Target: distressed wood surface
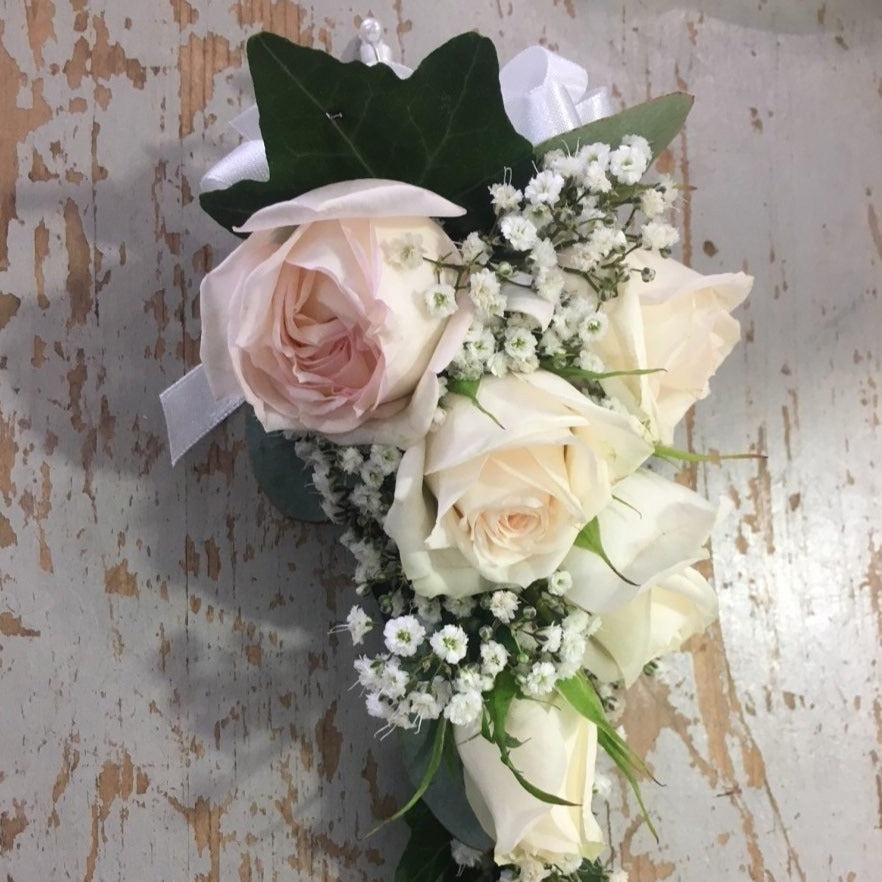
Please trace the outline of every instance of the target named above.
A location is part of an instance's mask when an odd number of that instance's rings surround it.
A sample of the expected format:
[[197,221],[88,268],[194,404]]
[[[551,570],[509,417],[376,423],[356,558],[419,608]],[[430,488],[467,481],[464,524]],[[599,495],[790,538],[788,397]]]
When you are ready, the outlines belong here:
[[216,431],[173,471],[168,462],[157,394],[198,360],[198,281],[235,243],[200,212],[194,196],[201,173],[237,141],[225,123],[251,101],[242,42],[261,28],[341,54],[368,11],[382,19],[398,57],[412,65],[454,32],[473,26],[496,41],[502,61],[537,40],[580,62],[625,105],[681,87],[696,94],[696,110],[664,162],[691,187],[680,217],[685,260],[703,271],[744,268],[757,276],[753,297],[740,313],[746,338],[690,421],[687,440],[697,449],[756,450],[767,459],[694,470],[698,487],[731,498],[735,511],[713,540],[713,567],[721,599],[721,623],[632,694],[625,727],[666,786],[646,789],[662,835],[656,846],[618,783],[600,816],[615,854],[634,882],[727,880],[873,882],[882,860],[882,539],[879,408],[882,244],[882,9],[877,0],[667,0],[378,1],[363,9],[336,1],[300,6],[280,0],[4,0],[0,32],[0,835],[0,866],[7,881],[144,879],[254,882],[391,880],[403,831],[364,835],[405,790],[393,743],[374,740],[351,675],[352,648],[327,633],[352,602],[348,559],[334,544],[334,530],[286,523],[259,496],[247,465],[241,415]]

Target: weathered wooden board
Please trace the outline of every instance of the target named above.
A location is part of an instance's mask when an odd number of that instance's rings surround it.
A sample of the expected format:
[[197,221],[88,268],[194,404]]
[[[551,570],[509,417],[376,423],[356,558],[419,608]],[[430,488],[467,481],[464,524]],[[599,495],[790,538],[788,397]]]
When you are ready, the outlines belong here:
[[199,211],[194,195],[202,172],[237,141],[225,123],[251,100],[242,47],[247,35],[264,28],[341,54],[369,11],[385,22],[394,52],[413,65],[444,38],[471,26],[495,39],[503,61],[537,40],[584,64],[596,82],[608,82],[622,106],[680,87],[696,94],[696,110],[664,162],[691,187],[681,215],[684,258],[703,271],[744,268],[756,275],[755,293],[740,313],[746,337],[688,426],[695,449],[756,450],[768,458],[694,470],[699,487],[731,498],[736,510],[713,539],[713,566],[721,598],[721,624],[668,664],[658,682],[635,690],[624,725],[666,786],[647,790],[662,836],[656,846],[619,783],[601,817],[616,855],[637,882],[661,880],[876,880],[882,858],[882,489],[879,408],[882,254],[882,9],[877,0],[704,0],[377,2],[363,9],[333,0],[308,6],[274,0],[3,0],[0,39],[0,865],[8,880],[389,880],[404,836],[398,829],[363,838],[406,789],[393,743],[374,740],[351,679],[352,648],[327,633],[352,603],[346,555],[334,546],[334,530],[286,523],[259,496],[248,468],[241,415],[216,431],[173,471],[168,462],[157,394],[198,360],[198,281],[235,243]]

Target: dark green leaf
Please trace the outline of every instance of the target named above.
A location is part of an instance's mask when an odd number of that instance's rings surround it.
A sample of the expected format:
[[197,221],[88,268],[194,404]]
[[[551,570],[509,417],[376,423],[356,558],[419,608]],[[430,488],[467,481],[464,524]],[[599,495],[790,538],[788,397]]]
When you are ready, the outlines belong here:
[[597,142],[607,143],[614,147],[618,146],[625,135],[632,134],[641,135],[649,141],[654,159],[671,142],[682,126],[692,106],[694,96],[678,92],[666,95],[627,109],[613,116],[601,119],[584,126],[551,138],[535,146],[534,156],[541,157],[548,151],[556,149],[567,149],[574,152],[581,146]]
[[[491,848],[493,843],[478,822],[465,796],[462,766],[452,737],[445,740],[444,760],[423,796],[423,801],[442,825],[458,840],[473,848],[484,850]],[[422,779],[430,762],[434,740],[439,722],[424,723],[418,731],[402,731],[401,740],[404,764],[415,787]]]
[[578,534],[574,542],[575,546],[592,552],[598,555],[619,578],[628,584],[637,587],[637,583],[630,580],[619,571],[610,560],[603,547],[600,532],[599,521],[596,516]]
[[261,33],[248,40],[248,54],[270,173],[269,182],[240,182],[222,193],[206,193],[201,202],[207,212],[228,227],[256,209],[331,183],[361,178],[385,178],[407,182],[435,192],[473,212],[486,212],[490,201],[484,182],[501,179],[505,167],[530,159],[532,145],[515,131],[505,113],[501,95],[497,56],[492,41],[472,33],[456,36],[429,55],[409,78],[401,81],[387,65],[366,66],[359,61],[343,63],[322,51],[296,45],[277,35]]
[[328,520],[320,506],[320,498],[311,485],[311,471],[294,453],[294,441],[287,439],[282,432],[266,433],[249,407],[246,419],[246,441],[253,471],[260,487],[275,507],[286,516],[299,520],[321,523]]

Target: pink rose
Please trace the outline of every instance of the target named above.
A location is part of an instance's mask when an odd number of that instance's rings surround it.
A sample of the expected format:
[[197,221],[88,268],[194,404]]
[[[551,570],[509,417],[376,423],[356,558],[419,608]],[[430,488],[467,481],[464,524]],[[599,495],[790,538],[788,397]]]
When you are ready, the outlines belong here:
[[[471,320],[464,308],[447,318],[430,314],[424,292],[440,279],[430,260],[460,261],[456,247],[431,217],[457,216],[464,210],[433,193],[401,182],[370,179],[333,184],[257,211],[240,229],[252,235],[202,281],[201,293],[202,331],[201,358],[214,396],[244,395],[266,430],[314,430],[351,443],[408,443],[427,433],[440,391],[437,376],[456,352]],[[441,271],[441,282],[450,282],[451,271]]]

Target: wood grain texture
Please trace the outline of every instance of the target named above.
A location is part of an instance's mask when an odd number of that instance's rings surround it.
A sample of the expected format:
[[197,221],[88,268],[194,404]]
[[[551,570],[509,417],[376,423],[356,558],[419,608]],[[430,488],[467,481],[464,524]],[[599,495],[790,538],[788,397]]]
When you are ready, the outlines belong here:
[[407,789],[393,742],[373,739],[352,676],[353,649],[327,633],[353,603],[347,555],[335,547],[333,529],[286,523],[260,497],[248,468],[241,415],[214,432],[175,471],[169,467],[157,394],[198,360],[198,281],[236,242],[200,213],[195,197],[202,172],[237,141],[227,122],[252,99],[242,57],[245,37],[264,28],[340,55],[369,11],[383,20],[395,53],[412,65],[449,35],[473,26],[496,41],[502,61],[537,40],[584,64],[595,82],[608,82],[621,106],[680,87],[697,95],[688,128],[662,159],[690,188],[680,218],[685,259],[704,272],[743,268],[757,276],[754,294],[740,313],[746,340],[725,365],[681,438],[698,449],[755,450],[766,459],[697,468],[688,476],[710,495],[730,497],[735,511],[713,539],[713,570],[721,601],[721,623],[632,694],[624,726],[666,786],[646,788],[662,841],[652,841],[624,787],[614,779],[609,806],[599,812],[614,852],[635,882],[727,880],[873,882],[882,856],[882,531],[879,408],[882,252],[882,9],[876,0],[681,3],[676,0],[381,2],[363,10],[332,0],[311,6],[273,0],[3,0],[0,39],[0,866],[8,881],[141,879],[248,882],[389,880],[404,838],[401,829],[364,836]]

